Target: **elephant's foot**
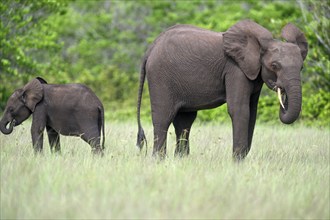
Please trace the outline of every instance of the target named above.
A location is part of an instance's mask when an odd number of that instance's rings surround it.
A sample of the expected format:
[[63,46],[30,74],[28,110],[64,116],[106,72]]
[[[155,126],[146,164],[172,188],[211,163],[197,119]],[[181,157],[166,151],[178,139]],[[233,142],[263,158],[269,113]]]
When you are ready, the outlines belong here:
[[104,156],[104,152],[102,148],[100,147],[96,148],[92,148],[92,151],[93,155],[98,156],[104,157],[102,156]]
[[153,154],[152,155],[155,159],[160,160],[164,160],[166,157],[166,147],[164,146],[159,149],[158,150],[156,149],[153,150]]
[[53,150],[51,151],[52,155],[59,156],[63,155],[62,154],[61,150],[56,150],[58,151],[55,150]]
[[41,155],[42,157],[43,153],[43,150],[39,148],[34,148],[34,155],[37,156]]
[[189,143],[186,139],[184,140],[180,140],[177,144],[175,151],[175,156],[178,157],[184,157],[189,155]]
[[234,147],[233,152],[233,159],[235,162],[239,162],[244,160],[247,155],[249,151],[249,148],[245,147]]
[[175,152],[175,156],[184,157],[189,155],[189,143],[188,136],[189,138],[189,133],[187,129],[184,129],[181,134],[180,137],[177,137],[177,142]]
[[51,147],[51,153],[57,155],[61,155],[61,148],[59,147]]

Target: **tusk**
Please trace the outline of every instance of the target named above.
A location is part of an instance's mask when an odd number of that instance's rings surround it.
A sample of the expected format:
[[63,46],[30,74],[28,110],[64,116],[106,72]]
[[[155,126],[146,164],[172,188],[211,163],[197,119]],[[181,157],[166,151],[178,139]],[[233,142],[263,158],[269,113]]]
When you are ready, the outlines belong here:
[[278,98],[283,109],[285,109],[285,108],[282,101],[281,93],[281,89],[279,87],[277,90]]

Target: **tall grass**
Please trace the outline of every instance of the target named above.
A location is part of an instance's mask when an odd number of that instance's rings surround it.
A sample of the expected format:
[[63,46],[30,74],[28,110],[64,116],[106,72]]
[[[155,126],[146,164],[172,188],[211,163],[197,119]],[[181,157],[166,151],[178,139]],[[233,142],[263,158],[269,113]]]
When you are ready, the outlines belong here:
[[148,218],[191,218],[260,219],[330,219],[329,178],[330,174],[329,131],[320,129],[280,125],[273,127],[260,125],[256,127],[252,149],[244,162],[234,163],[231,158],[232,146],[231,126],[221,125],[194,125],[191,136],[191,153],[189,157],[180,159],[174,157],[175,134],[171,127],[168,137],[168,158],[160,162],[151,157],[152,126],[144,126],[149,143],[147,158],[135,148],[136,134],[136,124],[118,123],[114,124],[109,122],[106,128],[106,152],[104,158],[92,157],[90,147],[78,138],[61,136],[62,155],[52,155],[45,137],[44,155],[34,157],[30,139],[29,124],[16,128],[10,136],[0,134],[1,172],[1,219],[19,218],[40,219],[67,219]]

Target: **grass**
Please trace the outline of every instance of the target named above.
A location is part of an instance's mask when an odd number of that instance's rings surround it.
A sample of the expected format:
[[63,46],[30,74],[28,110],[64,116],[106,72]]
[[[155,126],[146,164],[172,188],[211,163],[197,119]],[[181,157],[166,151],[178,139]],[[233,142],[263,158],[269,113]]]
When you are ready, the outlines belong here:
[[32,151],[29,124],[17,127],[11,135],[7,136],[0,134],[1,172],[1,206],[0,215],[1,219],[102,219],[115,218],[126,219],[130,218],[205,219],[330,219],[329,178],[330,174],[329,131],[325,129],[308,128],[301,126],[272,126],[257,125],[254,138],[252,149],[244,162],[234,163],[231,158],[232,146],[231,127],[223,125],[197,124],[193,127],[191,138],[191,156],[182,159],[174,158],[175,135],[172,126],[168,138],[168,158],[160,163],[151,157],[152,127],[145,122],[145,130],[149,142],[148,155],[140,154],[135,147],[137,125],[128,123],[107,123],[106,129],[106,152],[103,158],[93,157],[87,144],[78,138],[61,136],[62,156],[51,155],[46,137],[45,140],[44,155],[35,157]]

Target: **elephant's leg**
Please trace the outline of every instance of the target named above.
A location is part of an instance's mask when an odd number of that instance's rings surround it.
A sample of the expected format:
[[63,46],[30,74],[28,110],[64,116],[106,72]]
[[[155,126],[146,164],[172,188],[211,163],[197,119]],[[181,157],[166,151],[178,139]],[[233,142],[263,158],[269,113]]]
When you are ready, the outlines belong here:
[[86,127],[90,128],[89,130],[84,132],[81,136],[81,138],[85,141],[90,145],[92,149],[92,153],[96,155],[100,155],[103,156],[104,154],[103,149],[100,144],[100,136],[101,136],[100,132],[97,127],[98,126],[92,127],[88,126]]
[[166,144],[167,137],[167,133],[169,126],[171,122],[165,122],[161,123],[155,122],[153,123],[154,129],[154,137],[153,156],[155,157],[159,156],[160,159],[164,159],[166,155],[166,148],[167,142]]
[[60,153],[61,150],[60,145],[60,136],[58,132],[57,132],[52,128],[48,126],[46,126],[48,136],[51,152]]
[[40,125],[32,122],[31,131],[33,147],[36,154],[37,153],[42,152],[43,148],[43,133],[45,126]]
[[239,160],[244,159],[249,152],[251,148],[252,141],[255,124],[256,120],[257,110],[258,101],[260,93],[251,95],[249,105],[243,104],[241,108],[246,110],[232,111],[233,132],[234,141],[233,139],[233,154],[234,158]]
[[226,75],[226,93],[227,105],[228,111],[232,120],[233,132],[233,155],[234,159],[239,160],[245,158],[249,151],[249,126],[254,126],[255,119],[250,122],[250,112],[252,115],[256,114],[250,111],[250,104],[251,95],[254,89],[254,85],[253,81],[249,81],[245,76],[243,72],[237,67],[233,66],[233,72]]
[[[248,139],[248,132],[249,126],[248,128],[249,122],[249,110],[245,110],[243,111],[236,111],[234,114],[231,110],[230,113],[232,119],[233,131],[233,157],[238,160],[244,159],[248,153],[249,152]],[[242,109],[243,108],[249,109],[249,105],[242,105]]]
[[189,136],[191,128],[192,125],[197,115],[197,112],[179,112],[175,117],[173,123],[175,129],[177,144],[176,142],[175,156],[180,156],[180,157],[188,155],[190,151],[189,142]]
[[[159,157],[159,159],[164,159],[166,155],[166,145],[167,135],[168,129],[174,118],[179,108],[175,104],[174,98],[171,95],[171,91],[168,91],[168,87],[164,88],[160,86],[163,85],[158,86],[151,83],[149,84],[152,118],[154,133],[153,157]],[[151,82],[157,79],[147,79]]]
[[43,109],[41,106],[40,108],[36,108],[34,114],[33,112],[33,117],[31,129],[32,141],[33,146],[34,150],[35,153],[39,153],[42,152],[43,148],[43,133],[46,126],[46,119],[43,113],[44,113]]
[[33,146],[35,153],[41,153],[43,149],[43,130],[45,129],[35,128],[32,127],[31,129],[32,139]]
[[256,93],[251,95],[250,102],[250,116],[249,123],[248,140],[248,146],[247,153],[248,153],[251,147],[254,130],[256,119],[257,113],[257,109],[260,92],[260,91]]
[[152,110],[152,118],[154,130],[154,141],[153,152],[153,156],[156,157],[158,156],[160,159],[164,159],[166,155],[166,146],[167,134],[169,126],[172,122],[174,117],[174,113],[172,112],[171,112],[170,108],[161,108],[163,109],[156,110]]

